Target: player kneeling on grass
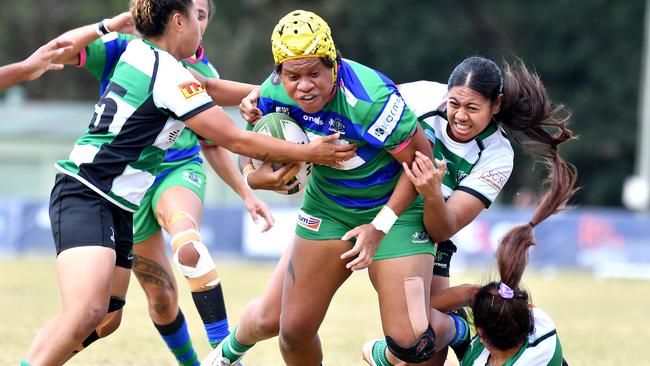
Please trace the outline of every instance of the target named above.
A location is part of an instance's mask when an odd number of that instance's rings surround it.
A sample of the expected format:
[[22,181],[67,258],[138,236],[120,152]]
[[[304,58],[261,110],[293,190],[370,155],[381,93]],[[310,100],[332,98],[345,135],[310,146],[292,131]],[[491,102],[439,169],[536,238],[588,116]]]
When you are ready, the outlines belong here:
[[[550,178],[551,186],[542,199],[530,222],[511,229],[500,242],[496,255],[500,278],[499,282],[492,282],[484,286],[464,286],[449,288],[435,294],[431,297],[431,325],[437,334],[436,347],[440,348],[449,344],[461,362],[461,366],[508,365],[516,366],[537,365],[559,366],[565,364],[562,355],[562,349],[553,322],[547,314],[529,304],[529,293],[520,287],[520,282],[528,260],[528,248],[535,244],[533,228],[553,214],[560,211],[575,191],[576,170],[556,154],[548,164],[553,167]],[[386,351],[388,340],[371,340],[363,346],[363,359],[372,366],[405,365]],[[463,311],[444,313],[461,307],[470,304],[477,332],[475,337],[470,337],[467,313]]]

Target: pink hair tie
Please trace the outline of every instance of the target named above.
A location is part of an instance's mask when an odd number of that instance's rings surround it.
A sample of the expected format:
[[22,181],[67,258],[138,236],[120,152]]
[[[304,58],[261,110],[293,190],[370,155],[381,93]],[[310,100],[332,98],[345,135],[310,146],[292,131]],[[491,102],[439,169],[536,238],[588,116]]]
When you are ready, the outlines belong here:
[[499,285],[498,292],[499,296],[506,299],[510,299],[514,297],[514,292],[509,286],[502,282]]

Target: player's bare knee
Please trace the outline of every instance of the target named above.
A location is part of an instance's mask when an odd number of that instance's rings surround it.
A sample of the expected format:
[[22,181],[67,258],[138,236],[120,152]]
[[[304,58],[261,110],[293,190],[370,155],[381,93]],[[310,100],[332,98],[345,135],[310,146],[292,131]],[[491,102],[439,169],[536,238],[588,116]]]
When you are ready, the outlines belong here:
[[[209,290],[219,284],[220,280],[216,267],[208,250],[201,240],[201,235],[196,229],[190,229],[177,233],[172,238],[172,243],[173,261],[181,273],[187,279],[191,292],[201,292]],[[193,265],[184,264],[180,256],[184,249],[188,251],[194,250],[198,256],[193,263]]]
[[258,332],[265,336],[273,336],[278,335],[280,327],[279,315],[272,312],[259,312],[256,317],[256,326]]
[[172,316],[172,312],[176,310],[176,298],[173,290],[172,289],[160,286],[150,286],[146,291],[147,296],[150,309],[159,317],[167,318]]
[[79,342],[72,354],[78,353],[99,339],[107,336],[114,332],[120,325],[122,316],[122,309],[125,304],[125,299],[117,296],[111,296],[107,309],[105,308],[104,313],[106,314],[97,325],[89,329],[87,325],[79,327],[75,332],[74,337]]
[[296,347],[300,344],[300,340],[290,338],[286,338],[283,334],[283,332],[280,332],[279,336],[279,340],[280,346],[284,351],[289,353],[293,352]]
[[103,320],[107,313],[107,309],[104,305],[96,304],[94,305],[88,305],[83,309],[76,310],[74,316],[76,319],[73,337],[80,342],[86,338]]
[[316,331],[310,326],[300,321],[291,322],[287,322],[283,321],[280,327],[280,335],[281,339],[289,345],[301,344],[307,342],[311,342],[316,335]]
[[178,255],[180,264],[191,267],[196,267],[198,262],[201,256],[192,243],[188,243],[188,244],[181,247],[178,251]]

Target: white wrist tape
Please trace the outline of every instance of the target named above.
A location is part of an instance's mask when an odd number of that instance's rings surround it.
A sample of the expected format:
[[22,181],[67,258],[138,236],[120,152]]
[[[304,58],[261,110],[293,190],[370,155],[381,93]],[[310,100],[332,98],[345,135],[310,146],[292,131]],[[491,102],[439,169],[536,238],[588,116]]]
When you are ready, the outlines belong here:
[[99,37],[101,37],[111,32],[106,25],[106,21],[110,20],[108,19],[104,19],[96,24],[95,30]]
[[386,235],[398,218],[394,211],[388,206],[384,206],[376,216],[371,223],[378,230],[384,232]]
[[250,173],[252,173],[255,169],[252,163],[249,162],[243,169],[242,173],[244,182],[249,189],[253,190],[248,181],[248,177]]
[[253,190],[253,189],[250,185],[248,181],[248,177],[252,171],[249,171],[244,173],[243,178],[244,182],[249,189]]

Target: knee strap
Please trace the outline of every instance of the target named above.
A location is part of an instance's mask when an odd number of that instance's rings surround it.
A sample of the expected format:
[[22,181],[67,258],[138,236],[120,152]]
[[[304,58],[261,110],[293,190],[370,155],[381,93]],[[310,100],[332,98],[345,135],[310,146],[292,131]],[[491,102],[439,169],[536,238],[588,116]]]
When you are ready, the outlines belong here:
[[97,340],[110,334],[117,328],[121,319],[121,315],[116,313],[119,310],[125,306],[125,299],[117,296],[111,296],[109,302],[107,313],[104,318],[91,334],[82,341],[73,352],[74,355],[79,352]]
[[[206,246],[202,243],[200,233],[194,229],[188,229],[173,236],[172,240],[173,260],[181,274],[187,278],[190,288],[192,292],[201,292],[209,289],[217,285],[220,280],[216,267]],[[179,256],[179,250],[187,244],[192,244],[200,256],[195,267],[187,266],[180,263]]]
[[189,214],[180,210],[176,210],[178,211],[173,212],[169,218],[166,218],[159,214],[158,221],[159,225],[169,230],[176,222],[180,220],[185,219],[189,220],[192,224],[194,229],[198,229],[196,222],[193,217]]
[[435,352],[435,344],[436,336],[431,326],[428,326],[426,331],[410,346],[406,347],[401,346],[389,336],[385,336],[389,350],[398,358],[403,361],[411,363],[421,363],[431,358]]
[[117,296],[111,296],[110,299],[107,313],[111,313],[121,309],[125,306],[125,299]]
[[175,254],[184,246],[189,244],[193,242],[201,242],[202,240],[201,235],[199,231],[195,229],[189,229],[176,233],[171,239],[172,253]]

